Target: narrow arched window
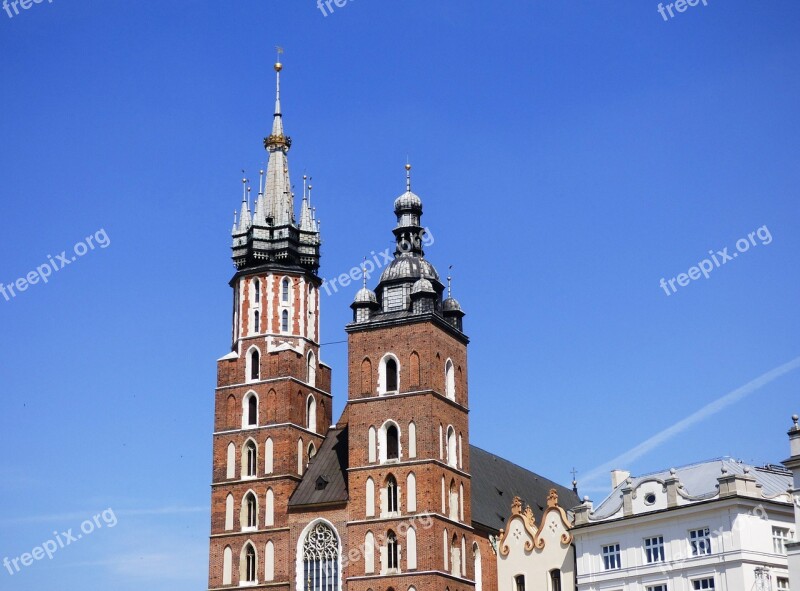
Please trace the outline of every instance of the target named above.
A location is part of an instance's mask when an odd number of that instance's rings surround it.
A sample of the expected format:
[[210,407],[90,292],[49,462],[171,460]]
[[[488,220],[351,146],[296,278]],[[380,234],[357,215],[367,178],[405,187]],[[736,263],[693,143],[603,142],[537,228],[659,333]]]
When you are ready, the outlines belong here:
[[449,358],[446,363],[445,374],[445,389],[447,398],[455,401],[455,376],[454,367],[452,362]]
[[390,530],[387,536],[387,568],[390,570],[394,570],[398,569],[399,561],[399,556],[397,538],[396,534]]
[[288,310],[283,310],[281,316],[281,328],[282,332],[288,332],[289,330],[289,314]]
[[482,566],[480,549],[477,542],[473,544],[474,575],[475,585],[475,591],[482,591]]
[[254,325],[253,329],[255,333],[259,333],[260,331],[260,312],[255,310],[254,315]]
[[258,349],[253,349],[250,356],[250,380],[256,380],[260,379],[260,355]]
[[258,401],[256,395],[251,395],[248,399],[248,415],[247,426],[256,426],[258,423]]
[[316,448],[313,442],[309,444],[308,449],[308,460],[310,464],[311,460],[315,457],[316,453]]
[[260,282],[257,278],[253,282],[254,301],[256,304],[260,303]]
[[340,591],[340,563],[339,540],[335,531],[325,523],[319,522],[309,531],[302,545],[302,571],[298,570],[298,573],[302,572],[303,579],[297,585],[298,590],[307,591]]
[[307,400],[306,417],[306,425],[308,430],[315,432],[317,431],[317,418],[316,401],[313,395],[310,395]]
[[289,288],[290,290],[290,282],[288,278],[284,278],[282,282],[282,294],[281,296],[282,302],[286,303],[289,302],[290,293]]
[[550,591],[561,591],[561,572],[558,568],[550,571],[550,575],[551,585]]
[[389,358],[385,363],[386,381],[386,392],[396,392],[398,389],[398,369],[397,362],[393,359]]
[[514,577],[515,585],[515,590],[513,591],[525,591],[525,579],[524,575],[518,575]]
[[458,492],[456,488],[455,482],[456,481],[452,480],[449,489],[449,493],[448,497],[449,501],[449,510],[448,517],[452,520],[457,522],[459,513],[458,510]]
[[233,559],[232,550],[230,546],[226,546],[223,553],[223,568],[222,585],[228,585],[232,583],[232,579]]
[[395,460],[399,459],[399,433],[397,427],[394,425],[389,425],[386,429],[386,456],[387,460]]
[[457,452],[457,442],[455,432],[452,426],[449,426],[447,433],[447,464],[453,467],[457,467],[458,463]]
[[390,513],[395,513],[399,511],[398,500],[398,489],[397,482],[394,476],[390,475],[388,476],[386,485],[387,505],[387,511]]
[[313,351],[309,351],[307,362],[307,383],[311,386],[316,386],[316,358]]
[[257,470],[257,453],[256,446],[254,442],[251,441],[246,444],[246,466],[245,475],[248,477],[255,477]]
[[255,550],[252,545],[248,544],[245,551],[245,565],[244,580],[249,583],[256,583],[256,562],[257,562]]
[[249,528],[257,528],[257,501],[255,495],[252,493],[248,493],[245,498],[245,523],[244,527]]

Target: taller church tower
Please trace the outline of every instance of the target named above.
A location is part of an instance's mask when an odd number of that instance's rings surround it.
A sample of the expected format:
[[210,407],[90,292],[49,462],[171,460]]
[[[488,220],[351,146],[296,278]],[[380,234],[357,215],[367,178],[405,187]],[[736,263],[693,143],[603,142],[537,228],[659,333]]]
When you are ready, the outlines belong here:
[[284,132],[280,95],[281,63],[275,65],[277,82],[276,99],[271,133],[263,142],[269,157],[265,174],[260,175],[259,190],[252,212],[246,180],[244,184],[241,212],[232,230],[232,256],[236,271],[229,285],[233,288],[232,351],[219,360],[215,413],[209,588],[285,583],[288,590],[295,549],[290,547],[288,524],[288,500],[323,441],[323,436],[331,422],[330,369],[319,362],[319,286],[320,232],[310,201],[311,187],[304,184],[300,218],[297,222],[287,159],[292,140]]

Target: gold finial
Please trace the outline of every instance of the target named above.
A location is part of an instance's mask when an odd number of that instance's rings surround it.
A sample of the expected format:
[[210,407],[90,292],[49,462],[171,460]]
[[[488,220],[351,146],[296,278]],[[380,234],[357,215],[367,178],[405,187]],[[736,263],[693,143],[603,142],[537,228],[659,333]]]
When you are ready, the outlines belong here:
[[281,71],[283,67],[281,61],[280,62],[280,57],[284,52],[283,48],[279,46],[276,46],[277,57],[276,62],[274,66],[274,68],[276,72],[280,72]]

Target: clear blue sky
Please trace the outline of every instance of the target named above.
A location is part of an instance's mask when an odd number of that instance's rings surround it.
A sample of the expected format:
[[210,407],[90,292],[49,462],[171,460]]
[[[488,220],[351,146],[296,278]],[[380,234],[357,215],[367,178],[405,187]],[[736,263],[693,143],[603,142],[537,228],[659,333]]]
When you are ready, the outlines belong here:
[[[427,253],[442,274],[453,264],[455,294],[468,314],[472,442],[563,483],[602,467],[603,474],[580,486],[597,501],[607,488],[606,463],[761,375],[800,357],[798,301],[800,106],[800,7],[795,0],[711,0],[664,22],[654,1],[352,1],[325,18],[312,0],[168,1],[56,0],[35,5],[10,19],[0,11],[0,196],[0,281],[7,285],[102,228],[110,241],[0,306],[3,411],[0,415],[0,557],[14,558],[109,507],[119,520],[115,528],[105,527],[12,576],[0,569],[0,589],[39,590],[43,588],[194,591],[205,588],[215,360],[229,350],[231,307],[229,233],[243,169],[256,178],[272,111],[274,45],[284,45],[284,124],[295,141],[289,159],[298,186],[304,169],[313,176],[324,245],[322,276],[338,275],[391,243],[392,201],[401,191],[407,154],[435,241]],[[785,432],[800,404],[800,370],[793,370],[702,419],[622,466],[640,473],[728,454],[756,463],[777,462],[789,455]],[[658,281],[674,277],[765,224],[773,238],[667,296]],[[355,286],[323,299],[323,341],[342,341]],[[326,345],[322,359],[333,366],[337,416],[346,400],[345,345]]]

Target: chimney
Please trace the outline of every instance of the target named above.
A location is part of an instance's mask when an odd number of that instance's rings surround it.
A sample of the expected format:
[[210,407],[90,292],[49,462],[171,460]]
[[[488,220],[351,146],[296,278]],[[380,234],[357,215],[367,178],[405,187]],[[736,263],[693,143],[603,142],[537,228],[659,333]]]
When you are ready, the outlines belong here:
[[611,479],[612,489],[615,489],[627,479],[630,477],[630,472],[624,470],[616,469],[611,471]]

